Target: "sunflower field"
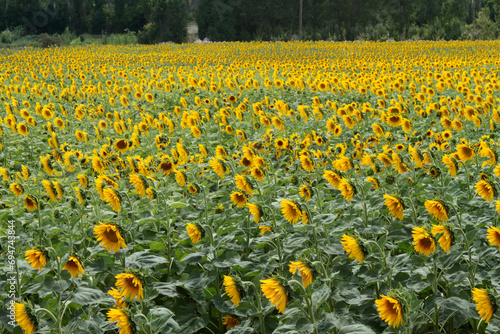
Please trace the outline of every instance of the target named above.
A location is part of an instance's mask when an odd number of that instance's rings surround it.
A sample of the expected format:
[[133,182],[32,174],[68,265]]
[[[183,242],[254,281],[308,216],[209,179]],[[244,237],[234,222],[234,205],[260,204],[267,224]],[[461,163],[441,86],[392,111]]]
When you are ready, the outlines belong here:
[[0,329],[1,333],[277,333],[498,333],[500,296],[500,172],[498,128],[500,124],[500,41],[419,42],[326,42],[174,44],[150,46],[94,46],[0,51],[0,259]]

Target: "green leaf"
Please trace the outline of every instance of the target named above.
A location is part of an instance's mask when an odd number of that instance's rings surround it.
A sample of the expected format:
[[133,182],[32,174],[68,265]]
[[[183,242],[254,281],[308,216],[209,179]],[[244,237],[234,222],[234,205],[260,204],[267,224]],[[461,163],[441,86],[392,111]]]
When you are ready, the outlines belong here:
[[324,284],[312,294],[312,301],[316,310],[318,308],[326,301],[327,301],[330,296],[331,290],[326,284]]
[[135,266],[141,268],[151,268],[156,266],[160,264],[167,263],[168,261],[165,257],[161,257],[156,255],[150,254],[148,250],[134,253],[126,258],[126,261],[129,266]]
[[477,313],[475,307],[475,305],[467,300],[456,297],[449,297],[451,298],[436,300],[437,305],[450,310],[455,311],[468,318],[477,318]]
[[77,304],[83,305],[87,305],[103,303],[112,303],[113,301],[112,297],[102,292],[101,290],[93,288],[85,287],[80,286],[75,293],[71,299],[71,301]]
[[154,241],[156,242],[151,242],[149,245],[149,249],[152,251],[161,251],[165,250],[165,247],[163,243],[158,241]]
[[185,203],[179,202],[173,202],[175,203],[171,203],[171,207],[175,209],[180,208],[185,208],[187,205]]
[[172,319],[174,313],[168,309],[162,307],[158,307],[150,310],[150,315],[152,318],[151,325],[151,329],[154,333],[158,333],[166,328],[170,330],[177,330],[181,328],[176,321]]
[[172,298],[178,297],[179,294],[178,294],[176,285],[172,283],[156,282],[152,284],[154,289],[156,290],[162,295]]
[[254,333],[254,329],[253,329],[249,327],[243,327],[239,325],[226,332],[226,334],[250,334]]
[[356,324],[352,325],[349,325],[345,326],[340,329],[339,334],[375,334],[375,332],[370,328],[364,325],[360,324]]

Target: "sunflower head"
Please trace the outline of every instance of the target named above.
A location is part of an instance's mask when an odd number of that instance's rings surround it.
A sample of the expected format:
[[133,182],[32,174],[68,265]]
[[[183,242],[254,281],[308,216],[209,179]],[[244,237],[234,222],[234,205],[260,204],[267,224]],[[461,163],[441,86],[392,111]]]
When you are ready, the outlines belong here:
[[426,228],[420,227],[414,227],[412,234],[414,242],[413,243],[415,251],[426,256],[430,255],[434,252],[436,247],[434,239],[429,233]]
[[45,249],[39,247],[37,248],[31,249],[26,251],[25,254],[25,259],[30,263],[33,268],[38,270],[41,271],[42,269],[50,259],[48,253]]
[[77,277],[84,274],[84,270],[80,260],[79,259],[76,255],[70,255],[68,260],[64,267],[61,269],[70,271],[71,277]]
[[94,228],[94,233],[96,238],[100,245],[102,245],[107,251],[111,250],[116,253],[118,251],[122,248],[126,248],[127,246],[125,243],[120,227],[114,224],[111,224],[99,222],[100,225],[96,225]]
[[404,310],[404,305],[401,301],[401,298],[394,293],[389,292],[388,296],[384,295],[381,295],[382,298],[376,300],[375,303],[381,319],[388,323],[388,325],[398,328],[402,324],[403,320]]
[[495,296],[496,292],[490,288],[484,289],[474,288],[472,291],[472,298],[476,305],[476,309],[484,322],[488,323],[498,308]]
[[198,224],[187,223],[186,228],[186,230],[189,236],[194,244],[197,244],[204,235],[205,233],[204,229]]
[[25,304],[16,302],[14,305],[15,319],[17,323],[25,333],[33,333],[38,326],[38,322],[32,306],[29,302]]

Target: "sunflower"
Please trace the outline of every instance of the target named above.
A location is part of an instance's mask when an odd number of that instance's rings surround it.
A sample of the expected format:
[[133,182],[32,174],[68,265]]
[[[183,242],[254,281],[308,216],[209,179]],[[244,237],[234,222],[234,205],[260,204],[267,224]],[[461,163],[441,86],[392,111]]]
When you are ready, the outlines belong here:
[[68,270],[70,273],[72,278],[73,277],[77,277],[84,274],[84,270],[80,261],[76,256],[70,254],[69,259],[65,265],[62,269],[64,270]]
[[18,197],[22,195],[23,194],[23,190],[22,186],[16,183],[12,183],[11,185],[10,183],[10,189],[13,194]]
[[310,200],[312,193],[310,188],[306,185],[302,185],[299,189],[299,193],[301,197],[304,197],[304,199],[306,202]]
[[165,160],[160,163],[157,168],[158,170],[163,172],[165,176],[168,176],[174,169],[174,167],[171,161],[169,160]]
[[249,182],[245,176],[241,175],[236,175],[235,178],[235,184],[238,189],[247,193],[251,196],[253,196],[253,190],[251,187]]
[[297,204],[292,201],[288,200],[282,200],[280,204],[282,209],[282,213],[286,220],[293,224],[297,224],[298,220],[302,217],[302,212]]
[[224,279],[223,284],[225,288],[227,295],[231,298],[231,302],[236,306],[238,306],[240,302],[241,298],[239,290],[233,278],[229,276],[224,275]]
[[127,303],[123,300],[123,295],[120,291],[113,287],[108,292],[108,294],[112,296],[115,300],[115,304],[114,307],[122,308],[126,308],[127,307]]
[[120,291],[124,298],[134,299],[137,297],[139,301],[144,298],[143,295],[143,284],[140,278],[133,273],[122,273],[115,276],[116,282],[116,286]]
[[323,176],[330,184],[333,188],[338,189],[339,186],[342,179],[342,177],[337,173],[333,171],[331,171],[325,170]]
[[189,223],[187,223],[186,228],[186,230],[193,243],[196,244],[199,242],[203,235],[197,225]]
[[476,192],[485,200],[492,202],[494,196],[496,192],[494,187],[490,182],[486,181],[480,181],[475,184]]
[[260,280],[261,285],[261,289],[264,295],[272,304],[276,306],[278,312],[283,314],[287,303],[287,295],[285,290],[282,286],[276,279],[271,278],[264,280]]
[[251,174],[256,180],[260,182],[264,180],[265,175],[264,171],[258,166],[254,166],[251,170]]
[[476,309],[484,322],[488,323],[492,317],[494,312],[496,311],[496,307],[494,307],[492,303],[488,292],[484,290],[475,287],[472,291],[472,298],[476,304]]
[[368,177],[367,176],[366,181],[371,183],[373,188],[373,189],[377,190],[379,187],[379,183],[377,179],[372,177]]
[[450,231],[446,226],[438,225],[433,225],[431,231],[434,236],[438,235],[436,234],[441,234],[441,236],[438,240],[439,243],[441,247],[445,252],[449,252],[449,250],[453,241],[453,235]]
[[240,322],[237,318],[230,315],[226,315],[223,319],[223,325],[225,325],[228,330],[240,324]]
[[342,180],[344,181],[340,182],[338,190],[340,190],[343,197],[348,201],[352,200],[353,197],[356,192],[356,190],[354,186],[349,182],[346,180]]
[[130,148],[129,145],[129,141],[128,141],[124,139],[120,139],[116,141],[114,147],[115,145],[115,150],[120,153],[124,153]]
[[64,194],[64,191],[60,184],[56,181],[52,181],[53,188],[55,189],[57,193],[57,197],[60,199],[62,199]]
[[436,246],[434,240],[425,228],[419,227],[414,227],[412,234],[414,242],[413,243],[416,252],[427,256],[431,254],[435,251]]
[[146,93],[145,96],[146,101],[150,103],[153,103],[154,101],[154,96],[152,94],[148,93]]
[[491,246],[499,246],[499,251],[500,249],[500,228],[492,226],[488,228],[487,233],[487,237],[489,242]]
[[388,208],[392,215],[396,218],[400,220],[402,220],[404,216],[403,213],[404,208],[404,204],[399,198],[386,194],[382,197],[385,198],[385,204]]
[[225,167],[222,161],[219,160],[215,158],[214,158],[210,160],[209,165],[212,169],[221,179],[224,178],[225,172]]
[[129,177],[130,182],[135,188],[137,192],[141,197],[145,197],[146,195],[147,182],[144,182],[147,180],[144,180],[142,176],[137,174],[130,174]]
[[199,191],[197,186],[193,184],[189,184],[187,187],[189,192],[191,193],[189,194],[196,195],[198,192]]
[[135,327],[124,310],[120,309],[115,309],[111,308],[106,314],[109,320],[109,322],[117,322],[116,326],[120,328],[119,334],[131,334],[135,332],[133,327]]
[[42,268],[46,265],[48,258],[48,256],[46,252],[39,249],[30,249],[32,250],[27,250],[25,253],[25,259],[30,263],[33,268],[39,270],[40,272]]
[[26,304],[22,304],[16,302],[14,307],[15,313],[15,319],[16,321],[24,332],[26,334],[33,334],[35,330],[35,326],[36,320],[32,314],[30,309],[28,308]]
[[248,203],[246,204],[249,210],[251,215],[253,215],[254,222],[258,224],[262,214],[262,212],[260,208],[257,204],[252,203]]
[[28,130],[27,126],[23,123],[19,123],[18,125],[17,123],[17,130],[20,134],[24,136],[28,136]]
[[389,326],[392,326],[397,329],[402,322],[403,318],[403,307],[401,303],[396,299],[389,296],[381,295],[382,298],[375,301],[380,318],[389,324]]
[[92,167],[94,170],[95,171],[100,174],[104,174],[106,170],[106,168],[99,156],[95,155],[92,158]]
[[88,180],[86,176],[82,174],[78,174],[77,177],[78,180],[82,187],[86,189],[88,188]]
[[47,194],[50,198],[52,201],[57,202],[57,198],[56,191],[53,186],[52,182],[51,182],[47,180],[42,180],[42,183],[46,190]]
[[314,165],[313,161],[307,156],[303,155],[300,158],[300,160],[302,168],[308,172],[313,172],[314,170]]
[[289,270],[290,273],[295,274],[298,269],[301,276],[302,276],[302,280],[304,288],[305,288],[310,284],[312,283],[313,275],[312,271],[307,265],[300,261],[290,261]]
[[9,181],[7,180],[9,180],[9,176],[7,170],[5,168],[1,167],[0,168],[0,175],[2,176],[3,180]]
[[342,238],[341,243],[342,244],[345,251],[349,254],[349,258],[358,260],[359,263],[362,263],[364,258],[364,254],[362,249],[357,240],[356,239],[345,234],[344,234]]
[[498,200],[496,200],[495,203],[495,207],[496,211],[500,214],[500,201]]
[[460,159],[461,160],[465,162],[466,161],[473,158],[475,154],[473,148],[465,144],[460,144],[458,145],[457,146],[457,153]]
[[112,224],[104,224],[101,222],[98,223],[101,224],[94,227],[94,233],[98,242],[100,241],[99,245],[102,245],[107,251],[111,250],[116,253],[122,248],[126,248],[127,247],[118,227]]
[[33,211],[37,209],[38,205],[37,200],[34,198],[29,196],[25,196],[24,201],[25,199],[25,208],[29,211]]
[[259,230],[260,230],[262,236],[264,236],[266,232],[268,232],[272,233],[272,228],[269,226],[259,226]]
[[444,221],[446,221],[449,219],[447,215],[447,211],[446,208],[442,202],[437,200],[427,200],[424,204],[428,212],[437,219]]
[[243,208],[247,202],[248,199],[247,198],[245,194],[241,192],[232,192],[230,195],[231,201],[232,199],[233,204],[240,208]]
[[442,159],[442,162],[446,165],[448,169],[448,173],[454,177],[456,177],[457,173],[457,164],[456,164],[454,159],[449,155],[444,155]]
[[115,211],[120,212],[121,208],[121,199],[119,195],[113,188],[107,187],[103,190],[103,195],[104,199]]

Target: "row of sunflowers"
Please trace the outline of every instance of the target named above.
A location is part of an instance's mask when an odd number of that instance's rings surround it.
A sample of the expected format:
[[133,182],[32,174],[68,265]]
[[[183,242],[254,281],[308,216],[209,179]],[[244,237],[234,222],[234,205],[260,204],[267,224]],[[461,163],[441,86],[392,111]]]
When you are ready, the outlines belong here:
[[499,42],[378,42],[213,43],[208,45],[94,46],[0,51],[0,153],[1,287],[8,293],[1,296],[0,330],[15,333],[324,333],[494,333],[500,330],[497,312],[500,235],[500,167],[497,132],[500,120]]

